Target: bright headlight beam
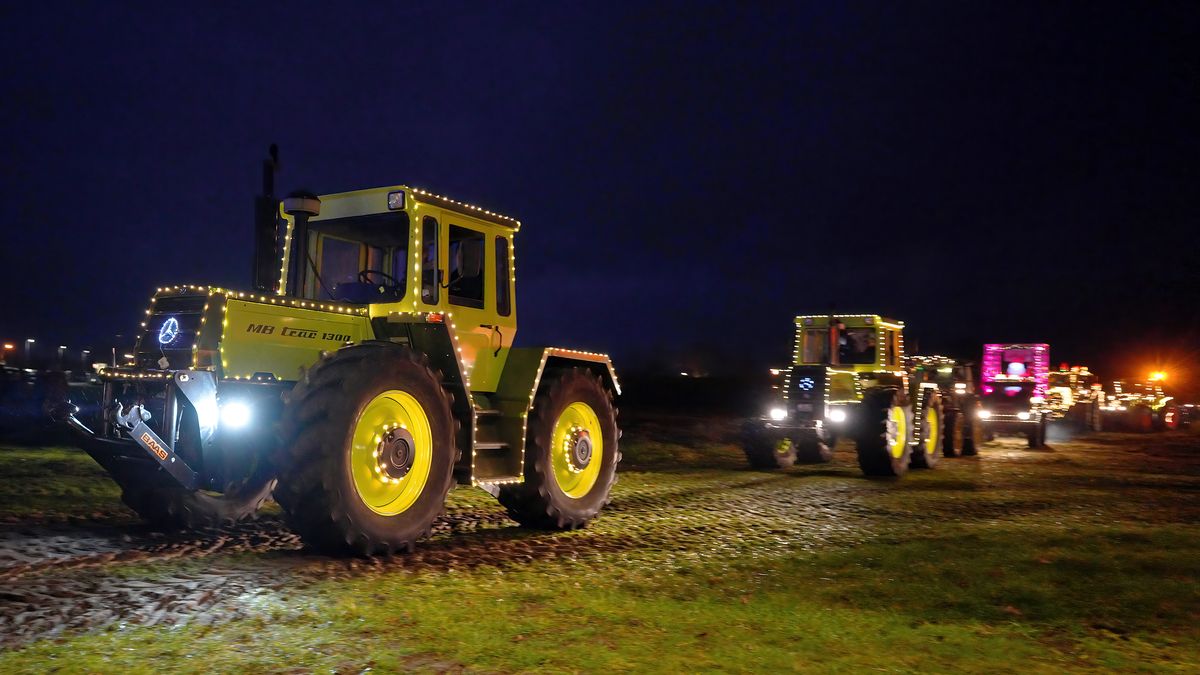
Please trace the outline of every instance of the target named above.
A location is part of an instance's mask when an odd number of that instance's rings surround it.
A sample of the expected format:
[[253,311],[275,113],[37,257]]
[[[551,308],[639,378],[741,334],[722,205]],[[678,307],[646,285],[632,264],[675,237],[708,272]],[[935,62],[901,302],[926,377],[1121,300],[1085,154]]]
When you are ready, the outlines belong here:
[[251,409],[245,404],[238,401],[232,401],[221,405],[221,421],[223,426],[233,429],[239,429],[246,426],[249,422],[251,418]]
[[991,412],[987,410],[980,410],[978,413],[978,417],[982,419],[987,419],[991,417]]
[[1018,418],[1022,420],[1028,420],[1031,418],[1031,414],[1028,412],[1019,412],[1017,415]]
[[769,415],[770,418],[775,421],[779,421],[783,420],[787,417],[787,413],[785,409],[780,407],[770,408]]
[[829,418],[831,422],[839,423],[845,421],[847,416],[845,411],[840,409],[834,408],[829,413]]

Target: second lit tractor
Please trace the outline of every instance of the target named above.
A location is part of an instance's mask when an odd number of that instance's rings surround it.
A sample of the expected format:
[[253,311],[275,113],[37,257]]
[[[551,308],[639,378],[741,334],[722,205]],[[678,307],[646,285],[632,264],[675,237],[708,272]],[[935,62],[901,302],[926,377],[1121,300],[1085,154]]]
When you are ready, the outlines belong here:
[[1044,447],[1049,413],[1045,403],[1048,381],[1049,346],[1041,343],[1031,344],[985,344],[981,371],[982,407],[979,414],[986,434],[989,438],[997,434],[1011,433],[1026,436],[1030,448]]
[[1142,432],[1173,430],[1180,427],[1182,419],[1180,409],[1172,397],[1167,395],[1163,388],[1163,377],[1158,373],[1154,373],[1145,380],[1120,380],[1114,381],[1101,409],[1106,427],[1116,430]]
[[749,422],[743,447],[751,464],[759,468],[781,468],[799,461],[830,462],[838,437],[852,438],[861,470],[870,476],[900,476],[911,467],[935,467],[943,453],[943,395],[937,383],[910,377],[904,363],[903,324],[877,315],[800,315],[795,321],[793,365],[784,371],[784,383],[776,401],[762,419]]

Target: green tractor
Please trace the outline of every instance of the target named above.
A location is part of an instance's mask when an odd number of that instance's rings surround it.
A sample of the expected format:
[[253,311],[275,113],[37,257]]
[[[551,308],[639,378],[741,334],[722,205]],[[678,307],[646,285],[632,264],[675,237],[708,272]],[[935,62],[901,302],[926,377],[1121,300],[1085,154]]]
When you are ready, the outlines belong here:
[[371,555],[409,549],[430,531],[453,484],[477,486],[496,496],[516,522],[536,528],[569,529],[586,525],[608,502],[620,456],[614,397],[621,389],[607,355],[554,347],[513,347],[516,319],[513,240],[520,227],[518,220],[419,189],[397,186],[326,195],[295,193],[281,202],[272,196],[275,154],[264,165],[264,192],[258,201],[253,292],[200,285],[159,287],[146,310],[132,361],[102,370],[104,414],[87,425],[67,401],[55,407],[53,415],[78,431],[82,446],[121,486],[125,503],[146,519],[165,526],[210,527],[250,517],[272,493],[289,525],[313,548]]
[[857,315],[813,315],[796,317],[793,365],[785,371],[781,395],[761,419],[749,422],[743,447],[752,466],[771,469],[789,466],[797,461],[829,462],[838,438],[847,437],[854,441],[861,470],[868,476],[900,476],[911,467],[933,468],[943,455],[943,421],[942,396],[937,383],[911,377],[904,364],[903,324],[877,315]]

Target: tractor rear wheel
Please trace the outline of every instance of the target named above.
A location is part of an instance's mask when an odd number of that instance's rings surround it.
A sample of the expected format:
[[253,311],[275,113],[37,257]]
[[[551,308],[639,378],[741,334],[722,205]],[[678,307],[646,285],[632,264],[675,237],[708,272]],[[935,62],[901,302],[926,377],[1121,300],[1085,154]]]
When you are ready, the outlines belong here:
[[862,404],[862,423],[855,440],[859,466],[867,476],[900,476],[908,471],[912,449],[908,444],[911,412],[902,393],[890,389],[869,392]]
[[960,409],[964,426],[961,449],[962,456],[976,456],[980,447],[984,442],[984,436],[982,426],[978,415],[981,405],[978,399],[972,399]]
[[610,500],[610,491],[616,480],[616,468],[621,458],[618,445],[619,435],[611,393],[594,373],[580,367],[547,374],[543,379],[527,419],[524,483],[501,486],[498,499],[506,508],[510,517],[525,526],[547,529],[573,529],[586,525]]
[[927,396],[921,412],[922,419],[920,439],[912,456],[912,466],[916,468],[935,468],[940,460],[943,452],[943,415],[942,402],[938,394],[931,394]]
[[961,410],[952,410],[944,413],[944,421],[945,427],[942,450],[945,457],[958,457],[962,451],[964,440],[964,422]]
[[458,456],[450,396],[441,385],[441,379],[418,353],[393,343],[372,341],[344,348],[324,356],[300,381],[287,399],[281,424],[282,443],[277,461],[279,481],[275,494],[289,525],[310,545],[326,552],[353,552],[364,555],[383,554],[412,549],[417,540],[428,535],[435,519],[442,513]]

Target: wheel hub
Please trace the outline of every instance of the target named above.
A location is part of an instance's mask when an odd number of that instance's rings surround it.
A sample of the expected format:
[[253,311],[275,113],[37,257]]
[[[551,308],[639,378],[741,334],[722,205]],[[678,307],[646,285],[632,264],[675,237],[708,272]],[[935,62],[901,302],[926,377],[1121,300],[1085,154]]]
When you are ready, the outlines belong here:
[[382,438],[378,447],[379,468],[383,474],[392,479],[400,479],[405,477],[413,467],[415,456],[414,448],[415,444],[413,437],[406,428],[399,427],[388,430]]
[[583,471],[590,464],[593,454],[593,445],[589,432],[584,428],[577,426],[573,426],[565,442],[565,448],[569,467],[576,472]]

